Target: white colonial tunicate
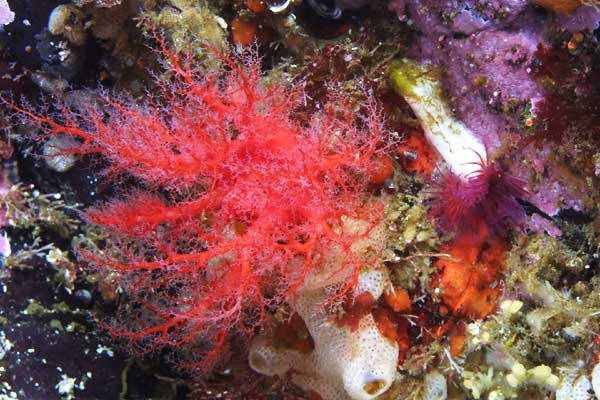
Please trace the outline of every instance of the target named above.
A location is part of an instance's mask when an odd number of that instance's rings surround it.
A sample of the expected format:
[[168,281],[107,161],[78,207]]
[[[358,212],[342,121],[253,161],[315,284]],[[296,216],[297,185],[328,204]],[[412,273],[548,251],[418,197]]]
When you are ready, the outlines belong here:
[[[398,345],[381,334],[372,315],[368,314],[362,317],[355,332],[346,326],[339,327],[322,308],[322,304],[329,298],[325,290],[314,290],[299,294],[296,306],[296,310],[303,319],[315,344],[314,350],[308,354],[303,354],[293,350],[276,349],[265,337],[258,338],[251,347],[249,357],[250,366],[257,372],[271,376],[284,376],[291,372],[292,381],[304,389],[316,391],[324,400],[371,400],[386,391],[392,384],[396,376],[396,367],[398,360]],[[383,288],[375,288],[379,293],[383,293]],[[381,279],[382,287],[385,280]]]
[[571,392],[570,400],[590,400],[594,398],[591,393],[592,387],[591,383],[589,379],[586,375],[581,375],[574,381]]
[[596,397],[600,398],[600,363],[597,363],[594,367],[591,374],[591,382],[593,390],[596,396]]
[[561,374],[561,382],[559,387],[556,392],[556,400],[569,400],[571,392],[572,392],[573,384],[578,375],[577,370],[570,368],[564,368],[560,370]]
[[[277,349],[267,337],[259,337],[252,345],[249,354],[249,364],[257,372],[271,376],[289,376],[296,385],[308,391],[315,391],[325,400],[371,400],[386,392],[395,380],[399,351],[397,342],[390,340],[382,335],[378,328],[373,315],[369,313],[361,317],[355,330],[351,330],[349,326],[338,326],[324,309],[323,305],[331,296],[330,287],[347,279],[351,271],[339,270],[340,255],[333,251],[330,260],[324,261],[321,269],[307,278],[303,287],[298,291],[294,309],[304,321],[314,343],[314,349],[307,355],[291,349]],[[358,284],[354,291],[355,295],[368,291],[376,299],[380,297],[389,283],[388,271],[382,267],[363,267],[358,278]],[[353,246],[353,254],[358,255],[381,251],[385,242],[382,228],[378,227],[370,232]],[[346,220],[343,229],[358,234],[369,226],[353,220]]]
[[592,394],[593,387],[587,373],[584,369],[576,368],[560,368],[561,376],[560,384],[556,392],[556,400],[590,400],[598,398]]
[[[343,351],[336,357],[333,353],[331,355],[332,359],[338,358],[335,366],[340,370],[344,389],[352,399],[361,400],[370,400],[385,392],[392,384],[396,376],[396,367],[398,360],[398,344],[389,340],[381,334],[371,314],[361,318],[357,332],[351,332],[346,337],[344,346],[339,349]],[[330,353],[336,352],[336,349],[330,349]],[[348,331],[347,327],[341,329]]]
[[419,63],[406,59],[392,63],[391,72],[392,83],[396,91],[403,96],[421,122],[426,138],[444,160],[453,174],[464,178],[480,170],[478,163],[486,161],[486,148],[482,141],[473,134],[469,128],[456,118],[451,109],[449,104],[444,98],[436,69],[431,65]]
[[587,371],[583,363],[576,367],[570,367],[560,368],[560,383],[556,392],[556,400],[587,400],[600,399],[600,363],[595,364],[591,371]]
[[356,293],[362,293],[367,292],[371,294],[373,298],[377,299],[383,294],[386,284],[389,280],[386,269],[381,268],[365,268],[359,275],[357,288],[355,290]]

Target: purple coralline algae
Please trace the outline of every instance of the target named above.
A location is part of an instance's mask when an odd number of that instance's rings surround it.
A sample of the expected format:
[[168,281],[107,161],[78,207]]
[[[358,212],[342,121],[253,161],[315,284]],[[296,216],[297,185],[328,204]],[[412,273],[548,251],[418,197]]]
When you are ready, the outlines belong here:
[[[543,100],[547,93],[542,80],[534,74],[537,61],[536,53],[541,47],[549,48],[560,35],[582,32],[595,41],[591,34],[600,21],[600,10],[583,5],[570,15],[557,15],[525,0],[502,0],[483,3],[475,1],[394,0],[388,6],[400,20],[414,28],[417,37],[407,54],[412,59],[443,67],[442,84],[457,116],[482,140],[493,155],[499,153],[510,161],[512,173],[530,180],[530,201],[547,214],[554,215],[562,208],[583,209],[583,203],[578,195],[579,190],[563,183],[556,165],[552,144],[545,143],[535,148],[522,145],[535,116],[536,106]],[[532,221],[531,228],[540,228]],[[538,179],[542,175],[548,179]]]
[[489,1],[484,4],[478,1],[471,0],[463,1],[445,1],[427,0],[423,1],[407,0],[395,0],[390,3],[389,7],[395,11],[400,18],[411,18],[416,28],[428,36],[434,36],[442,34],[455,34],[470,35],[482,30],[500,29],[510,24],[521,14],[528,4],[526,0]]

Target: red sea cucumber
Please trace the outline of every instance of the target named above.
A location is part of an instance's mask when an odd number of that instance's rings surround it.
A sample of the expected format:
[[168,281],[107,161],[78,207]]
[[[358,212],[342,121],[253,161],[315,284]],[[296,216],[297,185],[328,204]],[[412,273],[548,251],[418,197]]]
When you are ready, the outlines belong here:
[[[250,337],[264,325],[268,311],[291,299],[306,275],[316,268],[332,246],[348,256],[340,267],[358,270],[362,265],[351,255],[350,244],[357,239],[338,230],[343,215],[378,224],[382,215],[382,205],[376,200],[365,201],[365,192],[373,173],[372,161],[381,164],[386,137],[375,105],[367,100],[369,115],[360,120],[342,103],[331,102],[306,125],[291,116],[302,100],[302,88],[288,88],[279,81],[263,82],[256,53],[240,57],[216,54],[224,69],[203,75],[190,61],[173,53],[157,37],[170,79],[158,81],[159,91],[139,104],[124,96],[114,96],[102,91],[97,102],[81,102],[75,109],[59,102],[54,114],[8,103],[26,122],[36,124],[45,137],[62,134],[76,138],[82,143],[75,153],[100,155],[107,161],[106,177],[118,186],[117,175],[133,177],[134,187],[120,187],[121,196],[87,211],[87,219],[109,231],[115,247],[98,252],[81,249],[84,258],[94,264],[106,266],[120,278],[125,295],[121,310],[124,316],[109,328],[114,335],[133,339],[142,352],[165,346],[187,349],[181,365],[206,370],[220,359],[231,333]],[[391,174],[390,163],[386,163],[386,174]]]

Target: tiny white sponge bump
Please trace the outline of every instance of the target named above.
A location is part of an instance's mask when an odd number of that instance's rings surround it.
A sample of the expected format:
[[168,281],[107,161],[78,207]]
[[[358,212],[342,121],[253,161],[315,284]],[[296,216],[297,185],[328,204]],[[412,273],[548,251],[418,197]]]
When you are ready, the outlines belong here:
[[440,372],[436,370],[432,370],[426,374],[424,379],[425,389],[423,400],[446,400],[448,396],[447,391],[447,380]]

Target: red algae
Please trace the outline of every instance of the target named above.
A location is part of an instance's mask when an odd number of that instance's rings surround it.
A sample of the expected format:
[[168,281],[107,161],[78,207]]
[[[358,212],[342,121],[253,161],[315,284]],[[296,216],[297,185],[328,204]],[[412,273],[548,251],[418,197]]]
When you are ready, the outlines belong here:
[[376,185],[380,185],[384,183],[387,179],[391,178],[394,172],[394,166],[393,162],[390,158],[386,156],[372,158],[372,162],[369,168],[368,175],[369,183]]
[[362,292],[355,297],[353,296],[347,296],[344,300],[343,308],[344,312],[343,316],[336,320],[336,323],[338,327],[348,326],[351,331],[355,331],[358,329],[360,321],[363,317],[371,312],[376,303],[375,299],[370,292]]
[[8,104],[26,121],[42,130],[43,136],[66,135],[81,141],[76,154],[99,154],[106,162],[105,178],[119,188],[117,175],[132,177],[136,188],[119,187],[123,195],[88,211],[87,219],[109,231],[111,247],[97,251],[80,248],[83,258],[95,265],[103,265],[119,277],[124,293],[120,318],[107,328],[113,335],[132,339],[141,353],[166,346],[186,350],[180,366],[206,372],[226,353],[229,335],[250,338],[267,323],[269,312],[290,301],[308,273],[317,268],[331,247],[349,253],[343,268],[358,270],[362,265],[351,255],[350,244],[359,238],[336,229],[345,215],[376,225],[381,221],[383,209],[378,200],[365,201],[365,192],[372,177],[375,159],[378,180],[391,172],[388,163],[380,164],[387,139],[374,103],[367,101],[368,115],[358,121],[351,111],[331,102],[307,123],[298,123],[292,116],[302,101],[302,88],[288,88],[279,82],[262,83],[258,57],[253,51],[240,58],[214,53],[224,67],[222,71],[202,75],[189,59],[170,52],[157,37],[170,80],[157,82],[161,91],[138,104],[129,98],[102,93],[98,101],[78,104],[76,109],[58,103],[56,114]]
[[535,134],[524,140],[526,144],[533,143],[540,148],[544,143],[564,144],[571,148],[577,147],[577,152],[584,152],[584,158],[594,153],[600,145],[600,127],[597,122],[600,118],[600,90],[597,83],[600,78],[600,71],[593,65],[597,63],[597,56],[593,52],[593,47],[584,40],[583,34],[579,33],[569,43],[575,43],[576,47],[570,50],[558,43],[550,47],[539,46],[535,54],[536,60],[536,67],[533,75],[540,80],[546,91],[544,98],[534,109]]
[[384,308],[377,308],[373,310],[373,317],[377,325],[379,332],[390,341],[394,341],[399,342],[400,337],[398,330],[398,322],[396,317],[391,312]]

